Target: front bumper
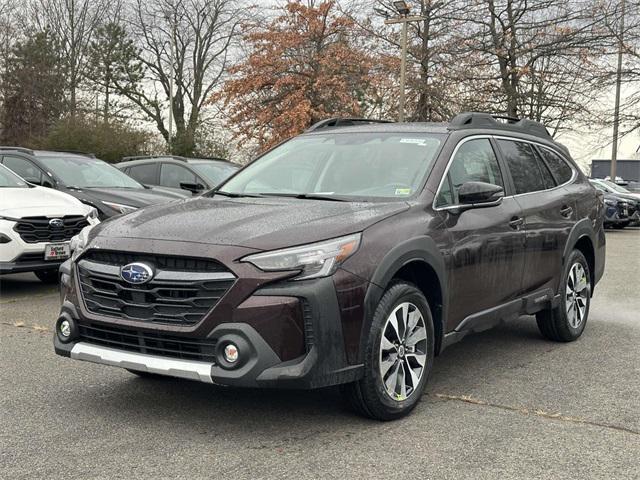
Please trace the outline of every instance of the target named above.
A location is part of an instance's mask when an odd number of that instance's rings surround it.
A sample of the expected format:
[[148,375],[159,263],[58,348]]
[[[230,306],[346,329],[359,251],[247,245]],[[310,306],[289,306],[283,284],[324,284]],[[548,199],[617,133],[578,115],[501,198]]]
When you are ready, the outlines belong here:
[[[281,360],[282,349],[275,350],[271,339],[266,339],[248,322],[236,322],[236,311],[229,312],[229,322],[220,323],[203,339],[215,344],[216,356],[209,361],[189,360],[141,351],[132,351],[103,344],[98,344],[92,339],[77,332],[76,338],[70,342],[62,342],[58,335],[54,333],[54,347],[57,354],[79,360],[228,386],[248,387],[300,388],[305,389],[316,388],[350,382],[362,377],[363,365],[349,365],[346,353],[339,306],[333,279],[328,278],[296,282],[281,282],[257,290],[249,299],[286,298],[298,299],[305,304],[304,329],[304,354],[285,361]],[[78,298],[71,295],[63,300],[61,316],[80,326],[91,322],[76,305]],[[227,365],[219,355],[228,342],[236,344],[240,353],[240,360],[237,365]],[[61,289],[68,291],[68,284],[74,276],[62,275]],[[130,329],[131,335],[145,336]],[[107,324],[100,322],[100,328],[108,328]],[[251,315],[259,315],[260,310],[254,310]],[[273,322],[278,322],[279,318],[269,318]]]

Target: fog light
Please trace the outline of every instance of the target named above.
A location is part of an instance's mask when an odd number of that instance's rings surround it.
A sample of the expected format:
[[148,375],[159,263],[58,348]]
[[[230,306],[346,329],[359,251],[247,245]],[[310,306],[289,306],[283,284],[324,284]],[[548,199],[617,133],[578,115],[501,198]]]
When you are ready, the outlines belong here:
[[71,333],[71,326],[69,321],[67,320],[62,320],[59,324],[59,331],[62,336],[66,338],[70,337]]
[[235,363],[238,359],[239,354],[238,349],[236,345],[232,343],[230,343],[225,346],[224,351],[224,356],[226,361],[230,363]]

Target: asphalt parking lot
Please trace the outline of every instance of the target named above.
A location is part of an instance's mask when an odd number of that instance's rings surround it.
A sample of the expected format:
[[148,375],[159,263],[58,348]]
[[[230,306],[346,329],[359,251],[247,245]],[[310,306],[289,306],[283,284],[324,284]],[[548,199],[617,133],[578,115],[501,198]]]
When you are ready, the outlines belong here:
[[342,407],[337,393],[333,389],[312,392],[223,389],[181,380],[144,380],[118,369],[56,357],[52,350],[51,329],[59,306],[56,287],[42,285],[31,273],[4,277],[0,284],[0,478],[253,478],[436,478],[547,478],[640,478],[640,229],[607,232],[607,266],[605,276],[596,289],[585,334],[574,344],[558,344],[542,340],[531,316],[461,341],[436,359],[433,375],[422,403],[410,417],[397,422],[381,423],[358,418]]

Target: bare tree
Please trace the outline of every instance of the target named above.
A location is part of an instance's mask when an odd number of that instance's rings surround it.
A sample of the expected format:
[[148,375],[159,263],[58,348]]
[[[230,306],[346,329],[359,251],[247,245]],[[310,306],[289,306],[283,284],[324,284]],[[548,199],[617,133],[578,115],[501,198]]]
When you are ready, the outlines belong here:
[[[219,84],[226,71],[231,47],[245,13],[241,2],[229,0],[135,0],[129,28],[133,36],[139,39],[140,58],[145,70],[145,77],[135,89],[115,89],[121,94],[129,98],[156,127],[174,153],[190,154],[195,149],[195,137],[206,101]],[[174,136],[170,138],[170,128],[165,112],[171,96],[174,100],[170,106],[175,125]]]
[[[414,121],[442,121],[450,118],[458,111],[468,109],[483,109],[485,104],[490,104],[489,99],[481,95],[470,72],[482,68],[481,62],[474,60],[468,51],[460,49],[465,40],[464,31],[467,20],[458,12],[463,11],[467,2],[456,0],[417,0],[410,3],[412,15],[421,17],[421,21],[409,22],[409,31],[407,89],[407,106],[409,118]],[[393,0],[377,0],[376,2],[366,1],[344,2],[343,7],[355,20],[362,31],[369,39],[373,51],[379,60],[378,67],[386,95],[384,99],[376,97],[376,106],[382,110],[377,100],[387,102],[386,111],[395,111],[397,96],[398,61],[400,49],[400,35],[397,26],[385,26],[381,20],[397,15]],[[387,88],[393,82],[393,89]]]
[[55,36],[60,46],[61,58],[65,60],[67,73],[68,109],[71,115],[75,115],[78,108],[78,92],[85,77],[87,52],[95,29],[107,9],[107,0],[33,0],[30,6],[30,15],[34,22],[37,29],[42,31],[47,30]]
[[554,132],[559,131],[566,119],[575,119],[577,115],[587,112],[593,100],[594,86],[600,75],[597,71],[600,66],[598,61],[612,43],[613,37],[604,26],[608,14],[597,8],[597,2],[589,0],[543,0],[532,2],[525,0],[474,0],[464,15],[471,26],[468,39],[470,50],[478,53],[488,60],[492,66],[490,77],[483,79],[486,86],[499,85],[493,96],[502,104],[504,113],[514,117],[522,115],[554,125]]

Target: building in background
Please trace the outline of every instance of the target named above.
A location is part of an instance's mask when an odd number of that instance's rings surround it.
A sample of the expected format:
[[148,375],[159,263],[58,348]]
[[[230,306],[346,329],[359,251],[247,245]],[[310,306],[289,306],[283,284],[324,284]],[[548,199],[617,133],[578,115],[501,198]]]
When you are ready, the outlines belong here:
[[[628,181],[640,182],[640,159],[618,159],[616,166],[616,176]],[[591,178],[604,178],[610,175],[611,169],[611,160],[597,159],[591,161]]]

